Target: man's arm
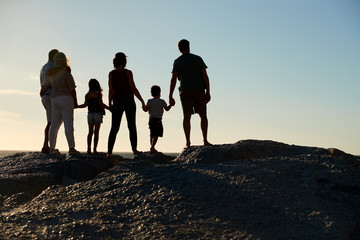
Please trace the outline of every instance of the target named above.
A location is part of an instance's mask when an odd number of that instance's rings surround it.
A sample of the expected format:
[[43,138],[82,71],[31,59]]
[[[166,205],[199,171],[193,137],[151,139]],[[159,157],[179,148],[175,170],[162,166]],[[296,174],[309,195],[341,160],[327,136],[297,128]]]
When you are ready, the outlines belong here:
[[178,73],[177,72],[173,72],[172,75],[171,81],[170,81],[169,98],[169,102],[170,106],[174,106],[175,105],[175,101],[173,97],[173,93],[175,88],[178,75]]
[[211,99],[210,92],[210,87],[209,78],[207,74],[207,72],[205,68],[203,68],[202,73],[204,81],[205,87],[205,96],[207,104]]
[[47,79],[41,86],[40,96],[42,97],[47,90],[51,87],[50,81]]

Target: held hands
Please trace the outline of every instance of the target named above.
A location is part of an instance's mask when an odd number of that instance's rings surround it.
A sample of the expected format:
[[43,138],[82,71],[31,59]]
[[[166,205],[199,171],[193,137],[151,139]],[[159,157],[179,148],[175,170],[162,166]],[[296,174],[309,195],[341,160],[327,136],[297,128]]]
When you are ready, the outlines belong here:
[[169,97],[169,102],[170,106],[174,106],[176,102],[175,101],[173,97]]
[[142,108],[144,112],[147,112],[149,109],[149,107],[145,105],[143,105]]

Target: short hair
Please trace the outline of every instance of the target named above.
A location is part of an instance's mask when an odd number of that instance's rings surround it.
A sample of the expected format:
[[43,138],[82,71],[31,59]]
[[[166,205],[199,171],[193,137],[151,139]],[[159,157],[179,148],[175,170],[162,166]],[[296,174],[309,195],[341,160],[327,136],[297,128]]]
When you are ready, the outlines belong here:
[[51,49],[53,50],[49,51],[48,56],[48,60],[52,62],[54,61],[54,56],[60,51],[57,49]]
[[184,39],[183,39],[181,40],[180,40],[178,44],[178,49],[179,47],[180,52],[183,52],[190,49],[190,44],[188,40]]
[[97,91],[102,92],[102,89],[99,82],[97,81],[99,80],[94,79],[90,79],[88,86],[89,84],[89,92],[93,91]]
[[113,64],[115,68],[116,68],[121,65],[125,67],[126,67],[127,61],[127,57],[124,53],[120,52],[119,52],[115,54],[115,58],[113,60]]
[[155,85],[154,84],[151,88],[151,95],[154,97],[159,96],[161,92],[161,88],[159,86]]
[[62,52],[58,52],[54,57],[54,67],[69,67],[70,65],[69,60],[66,55]]

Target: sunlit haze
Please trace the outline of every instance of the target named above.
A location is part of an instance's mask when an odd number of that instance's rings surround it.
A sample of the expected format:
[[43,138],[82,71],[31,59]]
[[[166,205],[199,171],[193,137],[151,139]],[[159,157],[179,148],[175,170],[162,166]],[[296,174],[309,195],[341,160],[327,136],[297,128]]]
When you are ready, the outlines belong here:
[[[208,106],[209,130],[209,141],[215,144],[231,143],[247,139],[272,140],[291,144],[329,148],[333,147],[360,156],[360,2],[356,0],[294,0],[255,1],[247,0],[189,0],[173,1],[163,0],[119,1],[65,0],[61,1],[37,0],[32,1],[2,0],[0,4],[0,150],[40,150],[42,146],[46,117],[39,94],[40,88],[39,72],[42,66],[46,63],[49,50],[56,48],[63,52],[70,58],[79,104],[83,103],[90,77],[98,79],[104,90],[104,101],[108,104],[108,74],[113,68],[112,61],[115,53],[122,51],[128,56],[127,68],[133,71],[135,83],[145,101],[150,98],[150,87],[155,84],[161,86],[163,99],[168,103],[169,87],[173,62],[180,54],[177,48],[178,41],[184,38],[190,41],[191,52],[201,56],[208,67],[212,99]],[[182,111],[177,86],[174,94],[176,106],[163,114],[164,136],[158,140],[157,149],[163,152],[181,152],[186,143],[182,128]],[[86,152],[86,140],[88,129],[86,109],[76,109],[74,119],[76,149]],[[147,152],[150,147],[148,123],[148,114],[142,111],[140,102],[136,99],[137,111],[138,149]],[[123,118],[113,152],[131,152],[126,120]],[[107,112],[100,130],[99,151],[106,152],[111,122],[111,113]],[[191,140],[193,145],[202,145],[199,116],[193,116],[192,121]],[[68,151],[63,126],[59,130],[57,146],[61,151]]]

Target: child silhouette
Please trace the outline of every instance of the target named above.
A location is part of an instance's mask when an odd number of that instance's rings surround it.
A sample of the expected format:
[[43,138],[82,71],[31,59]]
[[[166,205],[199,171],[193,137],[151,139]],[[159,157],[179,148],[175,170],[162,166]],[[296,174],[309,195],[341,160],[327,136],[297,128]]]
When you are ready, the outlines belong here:
[[99,132],[101,124],[103,119],[103,115],[105,115],[105,108],[109,110],[109,107],[103,103],[102,96],[102,89],[99,83],[96,79],[90,79],[89,84],[89,91],[85,96],[85,100],[84,104],[79,105],[78,108],[83,108],[88,107],[88,118],[89,132],[87,138],[87,153],[92,155],[91,149],[92,135],[94,135],[94,144],[93,153],[97,155],[97,148],[99,136]]
[[171,105],[167,105],[165,101],[164,100],[160,98],[161,94],[161,90],[159,86],[155,85],[151,87],[151,94],[153,98],[148,100],[146,105],[142,108],[145,112],[149,111],[149,119],[150,137],[150,141],[151,145],[150,152],[152,153],[156,153],[157,151],[155,148],[158,138],[163,136],[163,132],[162,117],[164,110],[169,111],[171,107]]

